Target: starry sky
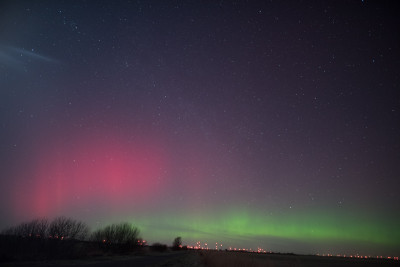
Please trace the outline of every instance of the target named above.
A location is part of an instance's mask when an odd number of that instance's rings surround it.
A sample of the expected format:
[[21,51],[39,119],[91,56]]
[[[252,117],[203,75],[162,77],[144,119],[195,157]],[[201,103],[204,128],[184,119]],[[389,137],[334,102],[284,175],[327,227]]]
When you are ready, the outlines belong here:
[[400,21],[394,1],[220,1],[0,1],[0,229],[38,217],[52,218],[62,215],[86,221],[93,230],[113,222],[129,221],[140,227],[143,239],[171,244],[175,236],[181,236],[185,245],[197,242],[222,243],[224,247],[262,248],[277,252],[362,254],[396,256],[400,255],[400,113]]

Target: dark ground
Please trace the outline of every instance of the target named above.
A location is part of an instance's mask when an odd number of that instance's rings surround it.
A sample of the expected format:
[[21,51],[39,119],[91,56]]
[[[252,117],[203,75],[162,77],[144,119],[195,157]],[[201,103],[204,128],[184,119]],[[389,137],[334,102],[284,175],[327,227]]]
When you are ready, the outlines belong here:
[[133,266],[200,266],[200,256],[196,253],[180,251],[176,252],[150,253],[146,255],[136,256],[132,255],[110,256],[98,257],[89,259],[75,260],[61,260],[39,261],[16,262],[4,263],[0,264],[0,266],[7,266],[14,267],[18,266],[22,267],[29,266],[37,267],[42,266],[70,266],[107,267],[116,266],[120,267]]
[[275,254],[263,254],[219,251],[221,252],[209,251],[169,251],[165,252],[149,252],[148,254],[136,256],[132,255],[110,256],[103,256],[89,259],[77,260],[64,260],[44,261],[24,262],[2,263],[0,266],[8,266],[12,267],[19,266],[74,266],[101,267],[116,266],[120,267],[131,266],[151,266],[155,267],[164,266],[175,267],[186,266],[211,267],[224,266],[249,266],[253,267],[264,266],[284,267],[289,266],[308,266],[312,267],[323,266],[361,266],[369,267],[372,266],[400,266],[400,261],[381,259],[362,259],[297,255]]
[[322,266],[353,266],[351,267],[363,266],[367,267],[374,266],[400,266],[400,262],[399,261],[383,259],[358,259],[352,258],[330,257],[300,255],[284,254],[260,254],[254,253],[232,252],[216,252],[212,251],[210,252],[200,252],[202,255],[202,263],[206,266],[250,266],[254,267],[263,266],[286,267],[287,266],[300,266],[298,267],[307,266],[313,267]]

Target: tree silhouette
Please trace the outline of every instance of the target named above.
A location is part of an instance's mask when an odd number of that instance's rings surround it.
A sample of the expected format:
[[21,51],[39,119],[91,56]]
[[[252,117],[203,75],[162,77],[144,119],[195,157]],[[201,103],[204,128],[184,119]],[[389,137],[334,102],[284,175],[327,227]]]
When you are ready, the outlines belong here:
[[58,217],[52,221],[49,227],[49,236],[53,238],[66,239],[77,239],[84,240],[88,234],[89,230],[88,226],[84,223],[80,221],[73,220],[73,219],[62,216],[63,217]]
[[172,247],[172,248],[176,250],[180,249],[182,244],[182,240],[181,237],[176,237],[173,242]]
[[128,249],[138,245],[139,234],[140,232],[138,228],[129,223],[122,223],[118,224],[112,224],[107,226],[92,233],[91,239],[92,241],[101,242],[105,248]]
[[14,227],[11,227],[2,231],[3,236],[4,235],[10,235],[22,237],[28,237],[43,238],[47,237],[49,224],[47,219],[43,218],[41,219],[36,219],[29,222],[25,222],[18,225]]

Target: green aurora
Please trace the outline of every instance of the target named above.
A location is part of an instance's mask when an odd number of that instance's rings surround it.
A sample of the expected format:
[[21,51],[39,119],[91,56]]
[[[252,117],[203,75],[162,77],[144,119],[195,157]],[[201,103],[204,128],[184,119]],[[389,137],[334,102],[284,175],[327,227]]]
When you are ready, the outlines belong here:
[[323,248],[320,244],[325,244],[327,253],[344,253],[341,251],[351,251],[362,254],[379,254],[384,251],[396,252],[400,246],[400,232],[396,226],[399,221],[384,221],[377,217],[373,219],[367,216],[355,216],[348,213],[330,213],[326,212],[310,213],[302,213],[286,215],[261,215],[243,210],[237,211],[217,213],[210,215],[174,214],[167,214],[145,219],[131,219],[142,231],[143,238],[147,238],[152,242],[160,241],[168,242],[176,236],[182,236],[185,244],[192,245],[197,241],[224,244],[223,248],[235,247],[250,248],[262,247],[268,250],[276,251],[286,249],[278,244],[287,243],[303,243],[317,253]]

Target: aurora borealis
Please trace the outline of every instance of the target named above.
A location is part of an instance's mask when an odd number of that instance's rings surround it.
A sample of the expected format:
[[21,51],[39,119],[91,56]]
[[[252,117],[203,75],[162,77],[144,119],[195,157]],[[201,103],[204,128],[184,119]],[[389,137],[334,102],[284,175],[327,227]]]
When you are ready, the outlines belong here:
[[400,255],[400,194],[400,92],[399,83],[400,55],[400,23],[394,4],[368,1],[108,1],[1,1],[0,10],[0,229],[38,217],[67,216],[85,221],[93,229],[115,222],[128,221],[138,226],[145,240],[170,244],[176,236],[182,236],[184,245],[197,242],[222,243],[224,247],[264,248],[269,251],[302,253],[356,254],[394,256]]

